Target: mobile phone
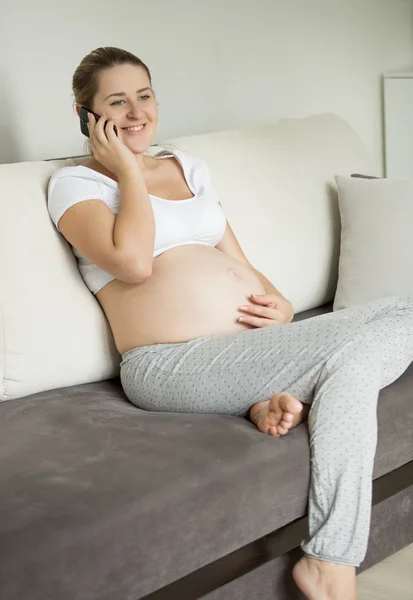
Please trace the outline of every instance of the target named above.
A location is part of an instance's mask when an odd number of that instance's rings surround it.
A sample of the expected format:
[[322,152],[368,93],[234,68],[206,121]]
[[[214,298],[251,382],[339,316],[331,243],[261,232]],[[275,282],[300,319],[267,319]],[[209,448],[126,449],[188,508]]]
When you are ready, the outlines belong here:
[[[95,116],[96,122],[100,119],[99,118],[101,117],[89,109],[85,108],[86,107],[81,107],[80,110],[80,125],[81,131],[85,136],[90,137],[89,135],[88,122],[88,113],[90,113]],[[117,129],[116,125],[113,128],[116,135],[118,136]],[[105,126],[106,128],[106,123]]]

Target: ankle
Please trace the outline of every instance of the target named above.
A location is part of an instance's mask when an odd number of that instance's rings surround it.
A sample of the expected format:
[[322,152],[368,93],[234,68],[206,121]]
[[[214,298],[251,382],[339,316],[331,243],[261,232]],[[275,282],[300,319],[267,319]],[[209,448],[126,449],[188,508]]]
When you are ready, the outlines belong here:
[[310,569],[311,568],[327,577],[330,574],[336,575],[341,573],[348,576],[355,572],[355,567],[338,563],[330,562],[325,560],[309,557],[311,556],[304,555],[302,559]]

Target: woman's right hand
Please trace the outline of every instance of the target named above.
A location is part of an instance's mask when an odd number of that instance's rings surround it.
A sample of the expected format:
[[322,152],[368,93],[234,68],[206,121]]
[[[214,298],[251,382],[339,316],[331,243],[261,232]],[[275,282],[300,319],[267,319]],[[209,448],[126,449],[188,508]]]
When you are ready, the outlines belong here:
[[[89,123],[89,132],[91,152],[96,160],[118,177],[133,170],[139,170],[139,164],[137,159],[133,153],[124,143],[122,137],[118,137],[114,131],[113,127],[115,123],[112,119],[109,120],[104,112],[96,123],[95,117],[89,113],[88,115]],[[119,127],[117,130],[119,136],[123,136]]]

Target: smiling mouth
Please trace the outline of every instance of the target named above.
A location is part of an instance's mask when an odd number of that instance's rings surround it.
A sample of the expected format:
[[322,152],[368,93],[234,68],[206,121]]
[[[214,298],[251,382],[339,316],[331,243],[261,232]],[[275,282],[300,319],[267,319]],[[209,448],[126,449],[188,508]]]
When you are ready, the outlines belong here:
[[146,123],[138,126],[136,126],[123,128],[121,129],[127,133],[138,133],[142,131],[146,125]]

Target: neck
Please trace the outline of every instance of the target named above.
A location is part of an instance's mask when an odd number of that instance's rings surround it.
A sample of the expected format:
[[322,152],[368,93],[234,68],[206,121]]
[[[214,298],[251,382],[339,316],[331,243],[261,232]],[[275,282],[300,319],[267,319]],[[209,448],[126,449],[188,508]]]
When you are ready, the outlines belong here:
[[147,162],[143,153],[140,153],[135,155],[139,166],[141,170],[141,171],[145,171],[147,167]]
[[[136,160],[142,173],[149,171],[154,165],[154,159],[150,156],[146,156],[142,153],[137,153],[139,154],[135,154]],[[101,172],[107,175],[112,173],[94,158],[92,154],[89,163],[91,163],[97,171]]]
[[137,154],[136,156],[138,164],[140,168],[142,173],[143,173],[150,170],[154,168],[154,160],[152,156],[148,156],[143,154]]

